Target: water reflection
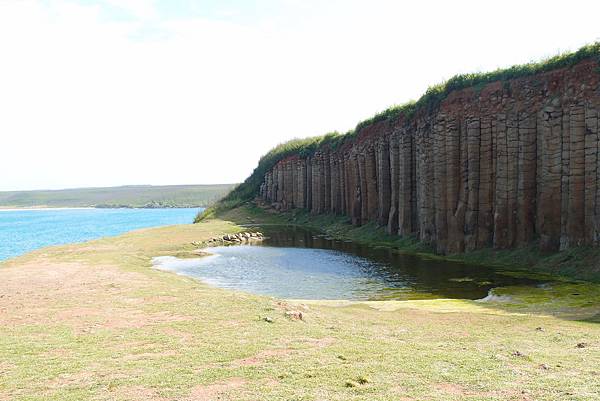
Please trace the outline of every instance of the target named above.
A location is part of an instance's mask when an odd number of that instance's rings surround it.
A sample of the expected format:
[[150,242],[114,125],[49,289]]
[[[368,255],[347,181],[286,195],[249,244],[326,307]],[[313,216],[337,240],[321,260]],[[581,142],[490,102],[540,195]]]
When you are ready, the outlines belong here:
[[217,286],[284,298],[303,299],[340,299],[363,300],[449,298],[475,299],[484,298],[492,287],[512,285],[535,285],[541,283],[532,279],[507,276],[491,267],[468,265],[460,263],[426,259],[415,256],[397,253],[390,249],[369,247],[355,243],[335,240],[299,227],[264,226],[260,229],[269,237],[261,245],[241,245],[210,248],[213,256],[189,260],[182,260],[169,257],[155,258],[155,264],[161,268],[198,278],[213,285]]

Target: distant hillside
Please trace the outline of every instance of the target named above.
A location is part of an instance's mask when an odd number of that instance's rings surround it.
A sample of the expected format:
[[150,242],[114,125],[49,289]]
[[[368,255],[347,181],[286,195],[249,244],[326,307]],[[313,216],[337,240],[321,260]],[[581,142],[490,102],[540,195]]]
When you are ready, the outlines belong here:
[[189,185],[155,186],[146,185],[96,188],[87,188],[56,190],[15,191],[5,192],[0,192],[0,207],[7,208],[56,207],[204,207],[209,206],[221,198],[234,188],[236,184],[221,184],[217,185]]

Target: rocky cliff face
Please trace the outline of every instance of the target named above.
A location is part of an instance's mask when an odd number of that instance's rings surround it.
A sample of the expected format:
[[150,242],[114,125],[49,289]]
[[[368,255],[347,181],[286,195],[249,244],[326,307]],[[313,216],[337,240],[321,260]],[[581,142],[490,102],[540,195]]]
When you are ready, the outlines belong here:
[[420,109],[409,118],[400,117],[375,123],[362,128],[353,140],[336,149],[322,147],[309,157],[294,156],[281,160],[265,176],[260,192],[262,198],[282,210],[305,208],[314,213],[332,213],[349,216],[356,226],[373,220],[399,236],[411,235],[433,244],[439,253],[456,253],[487,247],[500,249],[524,246],[538,239],[542,250],[552,251],[580,245],[600,245],[600,173],[598,119],[600,108],[600,76],[597,62],[589,60],[567,68],[509,81],[490,83],[481,88],[471,88],[453,92],[438,106],[431,110]]

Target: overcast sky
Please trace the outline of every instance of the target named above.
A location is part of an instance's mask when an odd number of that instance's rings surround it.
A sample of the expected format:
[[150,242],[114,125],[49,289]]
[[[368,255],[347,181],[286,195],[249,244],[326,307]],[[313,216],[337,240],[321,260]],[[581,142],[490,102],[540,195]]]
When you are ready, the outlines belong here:
[[389,106],[417,98],[430,86],[461,72],[483,71],[535,60],[600,39],[600,2],[588,1],[454,1],[339,0],[101,0],[0,0],[0,190],[56,188],[134,184],[188,184],[240,182],[252,171],[259,157],[275,145],[292,138],[319,135],[333,130],[347,131],[359,121]]

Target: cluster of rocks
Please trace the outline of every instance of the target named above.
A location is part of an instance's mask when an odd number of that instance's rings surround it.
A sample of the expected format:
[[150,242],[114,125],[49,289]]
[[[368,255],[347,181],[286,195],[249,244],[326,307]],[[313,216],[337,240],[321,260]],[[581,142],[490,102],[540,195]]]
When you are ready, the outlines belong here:
[[438,253],[455,253],[490,247],[504,249],[525,246],[537,240],[543,251],[553,251],[581,245],[600,245],[600,69],[596,60],[586,60],[573,67],[452,92],[437,106],[418,110],[412,115],[377,120],[360,128],[355,137],[335,148],[323,146],[310,156],[296,154],[279,161],[265,176],[260,189],[260,197],[277,210],[306,209],[315,214],[328,213],[348,216],[356,226],[375,221],[391,234],[414,237],[434,245]]
[[261,241],[265,238],[263,233],[259,232],[243,232],[235,234],[227,234],[211,238],[209,240],[202,242],[193,242],[192,244],[196,246],[205,245],[217,245],[242,243],[254,241]]

